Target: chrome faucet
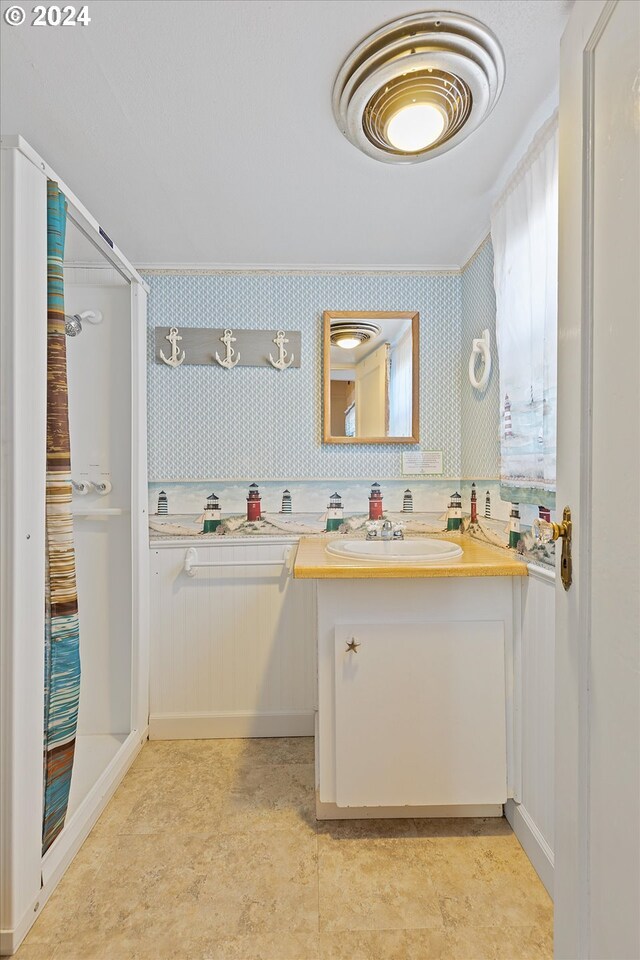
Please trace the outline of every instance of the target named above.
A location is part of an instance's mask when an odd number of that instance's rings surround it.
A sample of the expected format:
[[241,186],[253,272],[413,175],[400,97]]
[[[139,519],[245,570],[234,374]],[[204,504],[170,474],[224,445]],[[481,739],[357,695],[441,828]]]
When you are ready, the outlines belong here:
[[393,539],[394,533],[393,526],[392,522],[388,519],[383,521],[380,537],[383,541],[387,541]]
[[395,524],[389,519],[382,520],[368,521],[366,525],[367,532],[366,535],[366,540],[379,540],[387,541],[404,539],[404,535],[401,524]]

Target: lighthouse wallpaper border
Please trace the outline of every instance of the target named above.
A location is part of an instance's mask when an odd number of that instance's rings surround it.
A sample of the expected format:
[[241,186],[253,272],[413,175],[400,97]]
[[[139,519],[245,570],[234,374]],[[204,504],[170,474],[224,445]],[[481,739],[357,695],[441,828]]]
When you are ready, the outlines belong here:
[[493,545],[516,550],[529,560],[551,567],[555,562],[554,545],[535,545],[529,530],[535,517],[552,518],[547,508],[501,501],[499,481],[483,482],[411,479],[363,482],[350,480],[292,481],[155,481],[149,485],[149,521],[151,542],[180,540],[185,538],[299,536],[336,534],[363,530],[367,521],[389,517],[413,535],[464,532]]
[[158,515],[158,496],[164,490],[167,515],[189,515],[202,514],[207,497],[214,492],[222,506],[222,512],[227,515],[246,514],[250,486],[255,483],[259,486],[263,512],[269,514],[281,513],[283,493],[288,493],[286,514],[321,514],[326,511],[332,494],[339,491],[345,512],[360,515],[368,511],[368,500],[373,484],[380,484],[384,498],[384,509],[402,513],[405,491],[412,490],[413,512],[442,512],[446,507],[453,488],[460,481],[452,480],[425,480],[410,476],[401,479],[361,481],[349,478],[322,480],[264,481],[258,477],[240,481],[232,480],[154,481],[149,484],[149,516]]

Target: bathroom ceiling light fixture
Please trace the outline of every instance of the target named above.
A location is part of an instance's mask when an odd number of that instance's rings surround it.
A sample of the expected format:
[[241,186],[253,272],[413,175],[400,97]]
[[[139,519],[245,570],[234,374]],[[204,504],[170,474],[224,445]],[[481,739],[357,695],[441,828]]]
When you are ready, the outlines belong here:
[[362,344],[367,342],[379,334],[381,328],[377,325],[368,321],[351,321],[347,322],[339,322],[331,324],[331,332],[330,337],[331,343],[344,349],[353,349]]
[[416,163],[444,153],[468,136],[491,112],[501,93],[505,74],[504,53],[495,35],[478,20],[458,13],[429,11],[394,20],[369,35],[352,50],[337,75],[333,90],[333,109],[336,122],[347,139],[369,156],[388,163]]

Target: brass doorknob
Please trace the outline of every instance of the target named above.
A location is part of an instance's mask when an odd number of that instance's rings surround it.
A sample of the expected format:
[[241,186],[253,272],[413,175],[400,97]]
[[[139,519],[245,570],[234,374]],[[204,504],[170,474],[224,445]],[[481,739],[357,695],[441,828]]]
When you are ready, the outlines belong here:
[[358,653],[358,648],[361,644],[356,641],[355,637],[352,637],[350,641],[347,641],[346,652],[351,652]]
[[572,558],[571,554],[572,524],[571,511],[568,506],[563,509],[563,518],[560,524],[537,519],[533,521],[532,531],[537,542],[546,543],[562,539],[561,568],[561,578],[565,591],[570,588],[572,581]]

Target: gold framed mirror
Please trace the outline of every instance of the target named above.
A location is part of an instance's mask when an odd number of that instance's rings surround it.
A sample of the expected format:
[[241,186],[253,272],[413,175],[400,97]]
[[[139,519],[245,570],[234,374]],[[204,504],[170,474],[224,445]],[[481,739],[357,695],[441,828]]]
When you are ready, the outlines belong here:
[[323,350],[324,376],[323,415],[323,443],[379,444],[399,443],[410,444],[419,442],[419,312],[353,312],[323,311]]

